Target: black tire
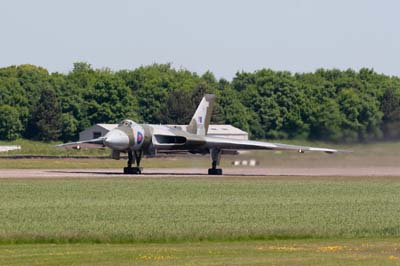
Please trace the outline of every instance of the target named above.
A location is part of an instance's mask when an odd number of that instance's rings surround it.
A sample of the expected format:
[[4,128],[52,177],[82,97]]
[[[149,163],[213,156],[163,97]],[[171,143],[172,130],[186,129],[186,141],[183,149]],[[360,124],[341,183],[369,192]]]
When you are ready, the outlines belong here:
[[126,174],[141,174],[141,170],[143,169],[135,167],[128,168],[130,167],[124,167],[123,171],[125,175]]
[[215,169],[212,168],[208,169],[208,175],[222,175],[223,173],[222,169],[219,168]]
[[130,168],[126,167],[123,168],[123,173],[125,174],[129,174],[129,172]]

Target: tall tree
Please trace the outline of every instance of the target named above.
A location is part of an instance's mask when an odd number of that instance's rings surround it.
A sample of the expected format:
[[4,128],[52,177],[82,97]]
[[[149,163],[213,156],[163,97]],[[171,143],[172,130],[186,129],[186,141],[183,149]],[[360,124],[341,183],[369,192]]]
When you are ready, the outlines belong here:
[[218,104],[222,113],[221,115],[225,118],[225,123],[228,123],[241,129],[249,132],[249,123],[250,117],[248,114],[246,109],[240,101],[239,93],[227,87],[220,92],[217,98]]
[[77,127],[78,123],[76,119],[69,113],[63,113],[62,116],[62,125],[61,136],[61,140],[65,142],[73,140],[75,140],[77,136],[78,130],[77,132]]
[[61,107],[54,90],[49,88],[44,88],[41,93],[39,102],[35,111],[34,118],[34,128],[32,129],[36,131],[36,138],[40,140],[48,141],[60,139],[59,138],[61,134],[62,124],[62,118]]
[[137,101],[131,94],[130,90],[119,77],[108,71],[97,71],[97,77],[93,88],[88,89],[84,97],[86,103],[87,101],[87,116],[91,124],[98,123],[117,123],[124,119],[128,118],[133,120],[137,120]]
[[19,113],[17,108],[9,106],[10,105],[0,105],[0,139],[5,140],[14,140],[21,136],[20,135],[22,131],[22,124],[20,120],[19,119]]
[[385,139],[396,139],[400,138],[400,95],[395,93],[395,91],[391,88],[386,89],[382,99],[381,105],[381,109],[383,113],[382,125],[382,129],[384,134]]
[[173,90],[169,95],[166,105],[165,110],[159,115],[161,123],[170,124],[188,124],[194,112],[194,107],[192,101],[192,95],[189,91]]

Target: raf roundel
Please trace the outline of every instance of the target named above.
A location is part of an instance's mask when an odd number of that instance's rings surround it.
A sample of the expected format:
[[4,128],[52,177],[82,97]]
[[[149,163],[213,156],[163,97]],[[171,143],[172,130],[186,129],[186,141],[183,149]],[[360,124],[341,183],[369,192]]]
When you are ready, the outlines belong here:
[[137,144],[141,144],[143,140],[143,134],[140,132],[138,132],[137,135]]

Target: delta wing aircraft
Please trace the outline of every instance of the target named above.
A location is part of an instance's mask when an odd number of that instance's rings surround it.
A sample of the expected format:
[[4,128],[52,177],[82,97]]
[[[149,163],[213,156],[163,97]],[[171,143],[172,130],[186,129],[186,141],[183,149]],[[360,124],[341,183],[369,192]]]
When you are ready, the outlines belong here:
[[[79,149],[83,147],[91,148],[98,147],[102,148],[107,147],[112,150],[111,157],[114,159],[120,159],[120,153],[128,153],[128,161],[127,165],[124,169],[124,174],[140,174],[142,170],[140,166],[141,159],[143,155],[154,155],[158,152],[179,153],[186,152],[194,154],[211,154],[211,168],[207,170],[209,175],[222,175],[222,169],[218,168],[222,152],[242,150],[278,150],[282,151],[286,150],[295,151],[302,153],[306,151],[314,151],[330,153],[335,153],[339,151],[334,149],[291,145],[247,140],[242,140],[219,137],[214,137],[206,136],[212,113],[215,96],[210,94],[204,96],[189,124],[184,131],[182,128],[164,125],[142,124],[138,124],[128,119],[123,121],[114,129],[108,132],[105,136],[94,139],[69,143],[58,145],[58,147],[71,148]],[[136,162],[136,167],[131,166]]]

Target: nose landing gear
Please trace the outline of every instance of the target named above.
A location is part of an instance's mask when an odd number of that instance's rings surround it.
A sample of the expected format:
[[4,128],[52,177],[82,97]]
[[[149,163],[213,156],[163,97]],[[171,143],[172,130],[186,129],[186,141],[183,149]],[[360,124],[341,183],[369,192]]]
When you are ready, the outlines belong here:
[[212,162],[212,168],[209,168],[208,171],[208,175],[222,175],[223,173],[222,169],[216,167],[219,165],[220,161],[221,154],[221,150],[212,148],[210,151]]
[[[124,167],[123,172],[124,170],[124,174],[141,174],[141,172],[143,168],[140,167],[140,163],[142,155],[142,150],[138,151],[128,151],[128,160],[127,167]],[[132,167],[132,165],[136,160],[136,167]],[[136,158],[133,158],[134,157]]]

